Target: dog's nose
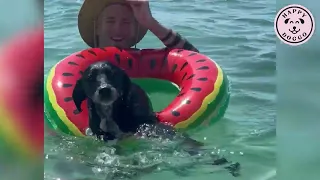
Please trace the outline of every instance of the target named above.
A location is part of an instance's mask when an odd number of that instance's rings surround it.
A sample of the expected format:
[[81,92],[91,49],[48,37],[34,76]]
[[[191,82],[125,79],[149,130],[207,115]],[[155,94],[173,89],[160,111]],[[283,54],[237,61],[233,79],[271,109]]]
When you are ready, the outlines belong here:
[[296,28],[296,26],[293,26],[294,31]]
[[105,97],[109,97],[111,94],[111,88],[107,87],[103,88],[99,90],[99,95],[101,95]]

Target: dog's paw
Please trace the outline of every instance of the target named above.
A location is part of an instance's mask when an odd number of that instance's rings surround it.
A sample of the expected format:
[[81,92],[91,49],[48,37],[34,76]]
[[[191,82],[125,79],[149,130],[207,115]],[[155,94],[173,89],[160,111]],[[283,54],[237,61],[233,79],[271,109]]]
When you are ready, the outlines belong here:
[[[236,177],[240,176],[240,163],[236,162],[236,163],[229,162],[226,158],[221,158],[214,160],[212,164],[213,165],[227,165],[223,168],[229,171],[229,172],[232,176]],[[230,164],[228,165],[226,164]]]
[[223,165],[227,163],[228,163],[227,159],[223,158],[218,159],[214,160],[215,161],[211,164],[214,165]]
[[241,176],[240,175],[240,163],[236,162],[237,163],[234,163],[224,168],[226,169],[235,177]]

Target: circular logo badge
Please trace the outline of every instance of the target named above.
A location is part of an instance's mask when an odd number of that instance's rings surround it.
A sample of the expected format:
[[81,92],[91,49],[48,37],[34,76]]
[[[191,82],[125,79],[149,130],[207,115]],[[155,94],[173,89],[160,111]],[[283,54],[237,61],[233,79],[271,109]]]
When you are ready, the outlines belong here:
[[314,32],[315,28],[315,23],[314,18],[310,11],[306,8],[300,5],[295,4],[291,4],[281,9],[277,14],[275,18],[274,24],[274,28],[277,35],[280,40],[285,43],[289,45],[295,46],[300,45],[306,42],[310,39]]

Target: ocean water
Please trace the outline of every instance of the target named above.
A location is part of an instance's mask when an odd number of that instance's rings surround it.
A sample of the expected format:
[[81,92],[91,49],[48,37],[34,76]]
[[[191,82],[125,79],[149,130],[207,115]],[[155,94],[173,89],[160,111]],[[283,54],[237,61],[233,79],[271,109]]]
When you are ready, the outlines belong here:
[[[273,20],[276,13],[276,2],[264,0],[251,1],[247,0],[165,0],[160,2],[150,1],[151,9],[154,16],[158,21],[180,33],[196,46],[201,52],[218,62],[228,76],[231,82],[231,98],[229,107],[224,118],[214,125],[200,132],[196,133],[193,137],[206,143],[208,152],[224,156],[231,161],[241,163],[240,177],[234,177],[221,167],[211,165],[206,156],[197,161],[179,152],[170,153],[155,150],[133,154],[131,158],[125,157],[117,157],[105,147],[92,142],[70,137],[62,136],[54,137],[46,134],[45,141],[45,179],[78,180],[82,179],[99,180],[118,173],[119,177],[126,173],[133,178],[145,180],[150,179],[154,180],[167,178],[189,180],[193,179],[206,180],[214,179],[269,180],[276,180],[276,154],[275,150],[276,134],[275,112],[276,92],[275,76],[276,68],[276,37],[273,30]],[[78,0],[52,0],[45,2],[44,16],[45,38],[45,74],[47,74],[51,67],[61,59],[76,51],[87,48],[85,44],[80,37],[77,27],[77,14],[82,2]],[[149,32],[137,48],[159,48],[164,46]],[[140,166],[132,166],[130,163],[134,158]],[[160,163],[159,167],[153,168]]]

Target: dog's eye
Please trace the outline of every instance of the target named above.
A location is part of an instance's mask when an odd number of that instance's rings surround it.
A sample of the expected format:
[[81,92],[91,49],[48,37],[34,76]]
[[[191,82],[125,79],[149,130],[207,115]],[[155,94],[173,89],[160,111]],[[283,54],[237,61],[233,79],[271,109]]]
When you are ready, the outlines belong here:
[[89,77],[85,80],[89,82],[94,82],[95,80],[95,78],[94,78],[90,76],[91,77]]
[[299,24],[299,21],[294,22],[298,24]]
[[290,23],[293,23],[293,21],[290,21]]

